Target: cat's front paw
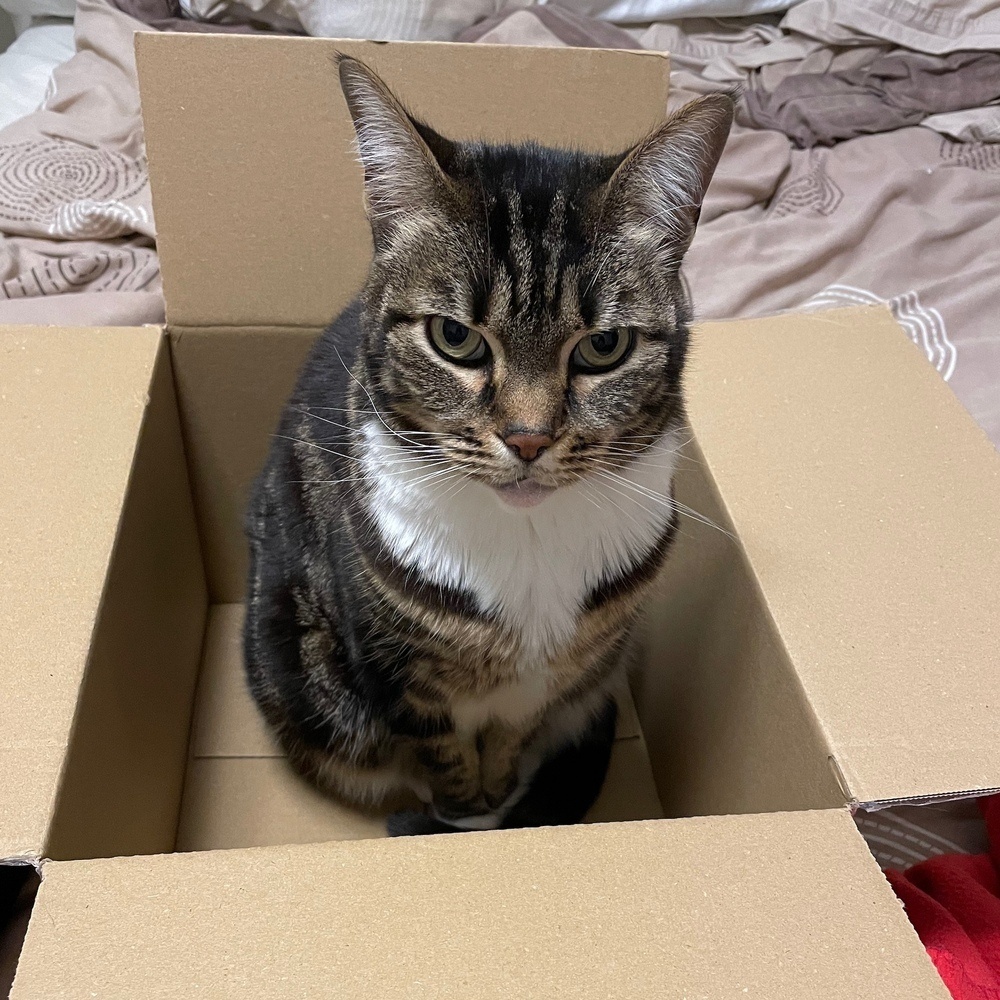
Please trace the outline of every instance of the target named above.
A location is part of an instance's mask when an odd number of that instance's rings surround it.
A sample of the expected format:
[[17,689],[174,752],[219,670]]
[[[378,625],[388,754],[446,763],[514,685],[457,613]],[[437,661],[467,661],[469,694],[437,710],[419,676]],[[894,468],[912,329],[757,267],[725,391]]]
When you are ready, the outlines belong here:
[[463,832],[456,828],[448,825],[425,813],[412,810],[403,810],[391,814],[386,821],[387,832],[390,837],[407,836],[415,836],[433,834]]

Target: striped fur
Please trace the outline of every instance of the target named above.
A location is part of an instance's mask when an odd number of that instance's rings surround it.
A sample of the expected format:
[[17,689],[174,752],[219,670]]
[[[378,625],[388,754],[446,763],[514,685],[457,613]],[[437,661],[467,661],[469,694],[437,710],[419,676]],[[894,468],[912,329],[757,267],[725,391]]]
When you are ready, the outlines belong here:
[[[251,691],[297,767],[320,785],[361,801],[401,788],[415,791],[450,829],[577,820],[601,784],[580,780],[574,769],[606,767],[622,646],[648,585],[665,557],[677,523],[670,490],[683,415],[681,392],[689,313],[677,272],[733,114],[730,99],[716,96],[695,102],[624,155],[596,156],[532,146],[501,147],[450,142],[407,114],[378,78],[356,61],[343,59],[340,76],[357,129],[375,252],[364,294],[323,334],[302,372],[254,492],[247,525],[252,555],[245,646]],[[430,344],[428,317],[446,316],[483,335],[487,360],[471,368],[448,361]],[[618,368],[598,374],[581,373],[570,359],[581,338],[608,329],[630,330],[634,346]],[[530,467],[503,439],[523,429],[546,434],[552,443]],[[505,505],[496,490],[528,478],[545,499],[523,510]]]

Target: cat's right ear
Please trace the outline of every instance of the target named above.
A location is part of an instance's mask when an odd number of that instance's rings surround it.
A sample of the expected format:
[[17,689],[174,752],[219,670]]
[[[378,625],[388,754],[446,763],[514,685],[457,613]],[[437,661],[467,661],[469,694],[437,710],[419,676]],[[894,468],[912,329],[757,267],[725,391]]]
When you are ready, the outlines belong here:
[[432,209],[448,197],[449,182],[436,158],[418,130],[417,125],[379,77],[358,60],[340,55],[337,60],[340,81],[355,128],[360,159],[364,168],[366,209],[374,229]]
[[608,184],[609,214],[636,240],[653,248],[664,263],[677,267],[693,237],[707,188],[725,146],[734,117],[734,94],[714,93],[697,98],[684,106],[628,153]]

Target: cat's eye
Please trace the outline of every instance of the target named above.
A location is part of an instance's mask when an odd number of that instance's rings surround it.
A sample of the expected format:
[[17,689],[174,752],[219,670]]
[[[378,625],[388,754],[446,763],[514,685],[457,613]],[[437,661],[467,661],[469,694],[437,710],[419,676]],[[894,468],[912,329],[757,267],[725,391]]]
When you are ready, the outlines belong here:
[[577,344],[570,358],[574,370],[585,373],[597,373],[609,371],[624,361],[630,353],[634,343],[634,331],[622,328],[616,328],[598,332],[585,337]]
[[447,359],[459,364],[473,366],[481,364],[488,358],[488,348],[485,340],[480,333],[452,319],[440,316],[436,316],[428,318],[428,335],[431,343],[437,352]]

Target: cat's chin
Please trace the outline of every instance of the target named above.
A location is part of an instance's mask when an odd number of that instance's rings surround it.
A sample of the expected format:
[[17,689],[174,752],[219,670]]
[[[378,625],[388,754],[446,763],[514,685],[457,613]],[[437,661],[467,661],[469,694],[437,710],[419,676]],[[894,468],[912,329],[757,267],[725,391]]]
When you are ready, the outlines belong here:
[[533,480],[522,480],[517,482],[498,487],[493,487],[495,493],[505,505],[515,509],[526,509],[534,507],[543,502],[556,491],[555,487],[546,486]]

